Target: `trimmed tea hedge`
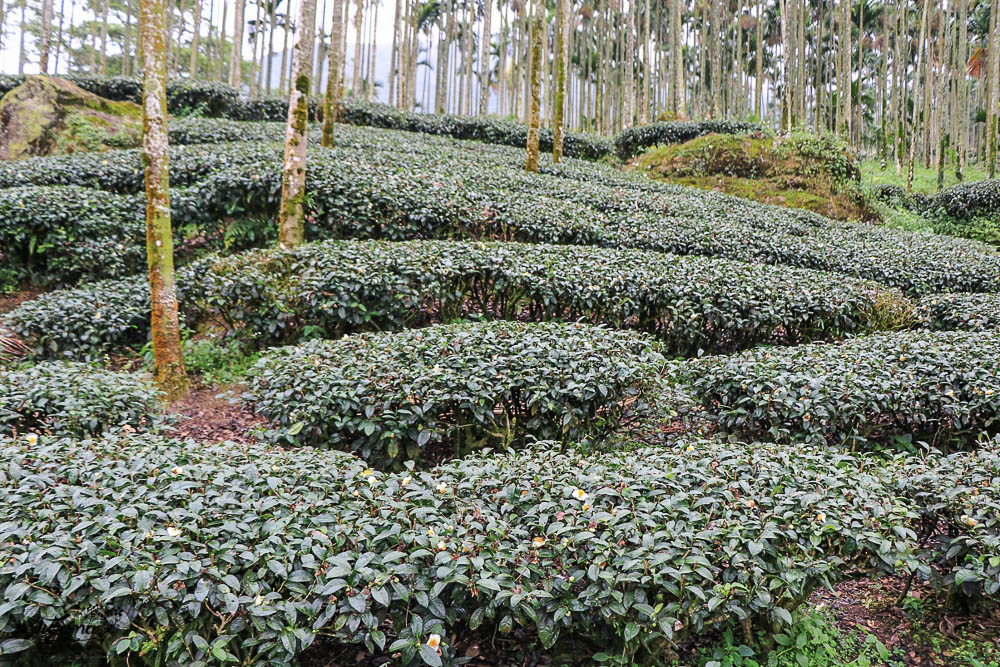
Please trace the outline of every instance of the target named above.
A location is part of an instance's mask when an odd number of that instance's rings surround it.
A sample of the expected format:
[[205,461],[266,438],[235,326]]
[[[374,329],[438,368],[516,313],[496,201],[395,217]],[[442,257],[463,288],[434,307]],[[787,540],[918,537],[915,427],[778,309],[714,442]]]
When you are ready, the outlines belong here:
[[895,313],[913,308],[902,295],[873,284],[805,270],[747,264],[700,257],[681,257],[644,251],[510,243],[329,241],[301,246],[293,251],[273,250],[244,254],[214,262],[202,276],[202,286],[192,292],[234,329],[247,328],[258,342],[295,340],[306,327],[320,335],[334,337],[363,328],[401,328],[476,314],[496,319],[579,320],[621,328],[633,328],[655,335],[675,355],[746,348],[767,341],[795,342],[878,328]]
[[[109,280],[74,288],[49,292],[24,303],[3,316],[4,324],[31,343],[35,357],[94,358],[122,346],[144,342],[148,339],[150,311],[149,281],[143,275],[120,280]],[[186,274],[180,273],[178,277],[178,289],[183,290],[187,283]]]
[[959,330],[1000,329],[1000,294],[952,293],[927,295],[918,301],[916,313],[921,325],[930,328],[940,330]]
[[432,448],[432,459],[451,452],[460,456],[483,446],[506,448],[522,443],[527,436],[568,441],[614,429],[625,416],[636,412],[632,403],[643,393],[662,366],[663,358],[639,335],[579,324],[494,322],[441,325],[395,333],[371,333],[277,349],[265,354],[251,370],[247,401],[276,427],[267,433],[269,440],[321,446],[356,452],[375,468],[398,467],[404,461],[428,458],[423,452]]
[[65,284],[84,277],[91,279],[121,277],[137,273],[146,267],[145,244],[144,203],[134,196],[122,196],[76,186],[39,187],[28,186],[0,189],[0,257],[9,273],[8,280],[15,284],[26,279],[37,285]]
[[[876,281],[913,293],[951,291],[1000,292],[1000,256],[990,247],[962,239],[924,235],[833,221],[805,211],[766,206],[721,194],[650,182],[605,166],[573,160],[546,166],[544,174],[528,174],[522,169],[520,150],[382,130],[347,128],[335,150],[312,150],[307,175],[309,238],[481,238],[631,248],[722,257],[755,263],[779,264],[828,271]],[[215,146],[179,147],[171,171],[181,183],[192,184],[176,192],[173,202],[178,219],[204,226],[219,218],[274,215],[280,200],[280,146],[227,144]],[[62,175],[86,185],[100,180],[117,192],[129,192],[142,182],[135,151],[104,154],[111,163],[105,174],[93,157],[81,158],[77,170],[68,162],[27,161],[0,168],[0,180],[61,182]]]
[[[304,245],[292,251],[273,249],[196,262],[180,271],[181,305],[191,326],[207,312],[257,345],[295,341],[306,331],[329,338],[367,329],[399,329],[472,316],[492,319],[569,320],[639,330],[656,336],[670,354],[685,355],[741,349],[765,342],[789,343],[839,337],[846,333],[891,328],[907,323],[912,304],[898,293],[878,285],[817,272],[696,257],[680,257],[645,251],[509,243],[329,241]],[[111,282],[46,294],[7,315],[13,329],[36,344],[39,356],[79,353],[90,354],[146,340],[149,305],[144,282],[128,278],[116,289]],[[111,313],[107,301],[116,303]]]
[[755,123],[732,121],[705,120],[707,121],[676,121],[658,122],[626,129],[617,136],[614,141],[615,152],[620,160],[625,161],[656,145],[682,143],[710,133],[725,134],[745,134],[765,131],[765,126]]
[[1000,592],[1000,437],[972,451],[955,453],[947,456],[932,453],[924,460],[909,458],[899,459],[891,470],[896,495],[911,502],[921,517],[916,525],[922,564],[917,573],[940,588],[946,588],[959,598],[974,601],[985,595],[997,600]]
[[546,647],[564,633],[585,632],[631,654],[642,646],[746,621],[753,628],[781,625],[813,589],[845,577],[856,567],[881,571],[892,569],[913,537],[906,525],[912,512],[894,501],[876,463],[808,450],[691,441],[677,451],[656,448],[588,456],[550,451],[550,444],[507,456],[473,456],[426,472],[370,473],[362,462],[337,452],[187,444],[147,436],[96,442],[46,441],[32,448],[21,440],[3,443],[0,453],[0,589],[5,591],[0,633],[6,651],[24,650],[53,631],[128,658],[130,664],[191,663],[234,659],[243,664],[289,664],[321,632],[343,643],[362,643],[378,653],[400,653],[400,663],[436,662],[427,637],[440,633],[444,661],[454,659],[453,632],[463,627],[532,628]]
[[787,348],[759,348],[728,357],[709,358],[690,363],[679,373],[724,432],[778,441],[853,446],[889,441],[893,436],[908,436],[942,445],[971,439],[1000,424],[1000,332],[935,332],[919,331],[858,337],[841,344],[813,344]]
[[[239,100],[235,89],[220,83],[184,79],[168,81],[166,87],[167,111],[171,114],[185,114],[195,112],[208,116],[228,116],[239,106]],[[143,88],[142,79],[123,77],[94,77],[69,75],[62,77],[81,88],[104,98],[117,101],[127,101],[141,104]],[[0,75],[0,97],[22,83],[26,77],[19,75]]]
[[996,219],[1000,216],[1000,179],[986,179],[984,180],[961,183],[942,190],[934,196],[932,206],[950,217],[960,219],[967,219],[977,217],[984,217]]
[[18,371],[0,371],[0,434],[50,434],[82,437],[120,429],[146,430],[160,422],[156,391],[147,383],[129,373],[107,371],[84,364],[67,362],[46,362]]

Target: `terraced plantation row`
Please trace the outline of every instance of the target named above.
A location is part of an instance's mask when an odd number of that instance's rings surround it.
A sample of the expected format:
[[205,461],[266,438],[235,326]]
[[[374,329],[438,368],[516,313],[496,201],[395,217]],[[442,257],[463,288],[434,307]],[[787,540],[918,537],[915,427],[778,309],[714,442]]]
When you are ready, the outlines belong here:
[[1000,583],[1000,254],[988,244],[850,223],[652,181],[612,166],[571,159],[526,174],[517,148],[383,129],[337,126],[335,149],[309,146],[306,244],[273,248],[281,184],[281,125],[198,119],[172,125],[171,200],[178,261],[177,285],[191,368],[212,350],[232,379],[212,387],[258,426],[235,442],[184,438],[188,415],[162,403],[142,372],[151,311],[144,253],[143,175],[136,150],[31,159],[0,164],[0,283],[39,290],[0,319],[27,355],[0,368],[0,651],[34,661],[65,660],[65,649],[131,664],[284,664],[346,655],[363,664],[463,664],[468,647],[517,643],[522,660],[571,654],[578,665],[620,654],[622,664],[705,664],[705,645],[735,635],[762,659],[812,609],[811,594],[850,579],[890,576],[965,608],[995,609]]

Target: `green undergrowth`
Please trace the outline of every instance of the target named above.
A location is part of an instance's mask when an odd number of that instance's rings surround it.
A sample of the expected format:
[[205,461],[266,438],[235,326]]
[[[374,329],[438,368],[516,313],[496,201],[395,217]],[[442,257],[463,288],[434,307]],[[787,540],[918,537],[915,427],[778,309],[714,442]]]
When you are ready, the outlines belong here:
[[634,164],[637,169],[655,178],[703,189],[714,190],[764,203],[804,209],[840,220],[868,220],[873,214],[866,206],[861,193],[858,164],[845,145],[830,136],[796,132],[785,136],[711,134],[682,143],[659,146],[639,156]]

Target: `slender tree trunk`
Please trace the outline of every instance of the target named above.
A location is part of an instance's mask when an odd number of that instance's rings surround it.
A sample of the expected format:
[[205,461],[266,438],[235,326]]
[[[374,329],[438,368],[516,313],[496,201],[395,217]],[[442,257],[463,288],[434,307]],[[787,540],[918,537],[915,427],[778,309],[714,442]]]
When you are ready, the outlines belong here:
[[758,0],[757,5],[758,10],[757,13],[755,29],[756,46],[755,51],[755,89],[754,116],[759,119],[763,119],[762,103],[763,91],[763,52],[764,48],[763,37],[763,22],[764,0]]
[[140,27],[143,58],[143,99],[144,121],[143,160],[145,166],[147,251],[151,300],[151,327],[156,383],[168,401],[174,402],[186,393],[187,383],[179,331],[178,307],[174,274],[169,192],[168,143],[166,124],[166,101],[165,82],[166,74],[165,45],[166,41],[164,7],[162,0],[140,0]]
[[[123,44],[120,73],[124,76],[128,76],[132,74],[132,46],[131,42],[133,9],[132,8],[132,0],[128,0],[124,3],[125,13],[125,23],[123,31]],[[71,4],[71,15],[73,10]],[[69,25],[72,26],[72,19]]]
[[339,115],[339,109],[341,93],[341,78],[343,69],[341,44],[343,28],[343,5],[346,0],[334,0],[330,43],[327,84],[324,102],[323,124],[321,146],[332,147],[334,143],[334,127]]
[[539,160],[539,136],[541,88],[542,47],[544,27],[542,12],[546,11],[540,0],[534,0],[534,5],[531,34],[530,85],[530,102],[527,135],[527,147],[526,170],[530,172],[537,172]]
[[788,132],[791,128],[791,114],[792,104],[791,99],[792,85],[789,73],[791,66],[790,60],[791,54],[791,38],[789,34],[788,6],[792,0],[780,0],[779,6],[781,39],[782,43],[782,79],[783,91],[780,116],[780,126],[782,131]]
[[563,153],[564,117],[565,110],[566,64],[568,58],[567,19],[566,0],[556,0],[556,85],[553,130],[553,162],[557,163],[561,162]]
[[967,134],[965,121],[967,116],[968,91],[966,73],[966,69],[968,41],[968,6],[969,0],[958,0],[959,20],[958,54],[955,69],[955,77],[957,86],[955,110],[958,120],[958,131],[954,140],[956,148],[956,179],[962,181],[966,158]]
[[652,8],[651,3],[647,0],[644,6],[643,18],[642,43],[643,58],[639,116],[639,123],[644,125],[649,123],[649,110],[651,105],[652,75],[650,47],[651,16]]
[[986,118],[988,175],[991,179],[996,177],[996,164],[998,121],[1000,94],[998,87],[1000,83],[1000,37],[1000,18],[1000,0],[991,1],[989,25],[990,29],[987,39],[989,77],[988,94],[986,101],[987,113]]
[[622,118],[622,128],[630,128],[634,123],[634,106],[635,102],[634,79],[635,13],[635,0],[631,0],[627,18],[624,24],[625,32],[625,53],[623,61],[624,91]]
[[377,34],[376,27],[378,23],[378,19],[380,3],[375,1],[371,21],[369,51],[367,87],[367,99],[374,102],[376,98],[375,87],[375,62],[377,51]]
[[[65,13],[65,0],[60,0],[59,16],[58,21],[55,44],[55,53],[53,71],[54,75],[59,73],[60,56],[63,45],[63,25]],[[3,23],[3,3],[0,1],[0,33],[2,33]],[[71,5],[71,14],[73,8]]]
[[[480,89],[478,115],[483,116],[487,115],[490,90],[490,66],[491,56],[490,52],[491,40],[492,0],[484,0],[484,8],[483,27],[480,52]],[[557,4],[562,0],[556,0]]]
[[302,244],[304,236],[304,204],[308,127],[308,101],[311,84],[311,56],[314,46],[316,0],[300,0],[298,38],[295,46],[292,85],[289,103],[282,184],[282,197],[279,218],[278,246],[282,248],[292,248]]
[[223,1],[221,21],[219,25],[219,40],[217,52],[215,53],[217,59],[215,73],[215,79],[220,82],[223,80],[223,75],[225,62],[226,23],[229,3]]
[[21,0],[20,5],[21,12],[20,33],[18,68],[18,74],[23,76],[26,59],[25,38],[27,33],[26,10],[26,0]]
[[239,91],[242,87],[242,48],[244,28],[244,22],[245,0],[235,0],[234,29],[230,60],[230,76],[229,81],[230,85]]
[[[907,192],[912,191],[912,183],[913,179],[915,154],[918,135],[917,129],[921,105],[914,100],[908,162],[907,181]],[[923,0],[923,4],[919,42],[917,46],[918,50],[917,68],[915,75],[915,84],[914,91],[921,87],[919,79],[923,70],[923,66],[930,0]]]
[[359,95],[361,76],[361,54],[362,32],[363,0],[357,0],[355,8],[354,23],[355,36],[356,40],[354,54],[352,85],[351,96],[357,99]]
[[53,0],[43,0],[40,31],[39,52],[39,68],[42,73],[48,73],[49,67],[49,60],[51,40],[51,32],[53,8]]
[[99,72],[101,76],[106,76],[107,72],[107,53],[108,31],[109,8],[110,0],[104,0],[102,6],[102,16],[100,36],[101,42],[101,46]]
[[198,78],[199,70],[199,56],[200,35],[202,19],[202,0],[195,0],[194,6],[193,31],[192,39],[190,49],[189,75],[193,78]]

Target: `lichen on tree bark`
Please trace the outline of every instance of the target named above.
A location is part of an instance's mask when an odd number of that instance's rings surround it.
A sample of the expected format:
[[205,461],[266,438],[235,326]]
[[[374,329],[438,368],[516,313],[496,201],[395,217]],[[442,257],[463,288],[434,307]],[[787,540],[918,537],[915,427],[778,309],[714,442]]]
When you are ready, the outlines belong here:
[[287,124],[282,183],[282,198],[280,207],[278,245],[283,248],[290,248],[300,245],[304,238],[304,202],[307,152],[308,106],[312,72],[312,53],[314,42],[315,0],[301,0],[300,5],[300,20],[293,64],[293,83],[290,95]]
[[169,191],[168,156],[168,141],[166,125],[165,56],[165,17],[163,0],[140,0],[140,27],[143,58],[143,102],[144,120],[143,161],[145,173],[147,254],[151,295],[151,328],[156,382],[168,401],[175,401],[185,394],[188,386],[181,346],[174,270]]
[[532,172],[538,172],[539,150],[539,136],[541,89],[542,45],[544,27],[542,13],[545,9],[539,5],[541,0],[535,0],[535,5],[531,31],[532,41],[530,67],[530,101],[527,134],[527,145],[526,170]]

